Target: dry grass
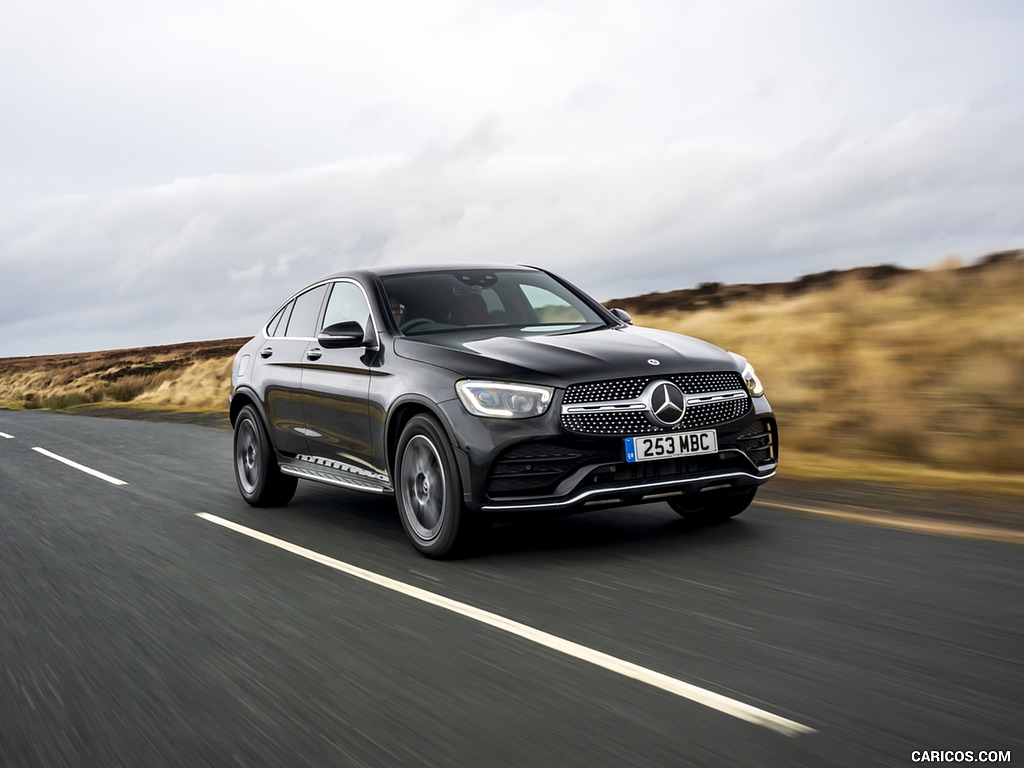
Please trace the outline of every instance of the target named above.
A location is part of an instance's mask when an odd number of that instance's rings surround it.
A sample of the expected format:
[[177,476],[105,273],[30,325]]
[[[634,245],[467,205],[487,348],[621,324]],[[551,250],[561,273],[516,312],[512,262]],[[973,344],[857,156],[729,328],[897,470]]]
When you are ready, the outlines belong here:
[[159,408],[208,413],[226,412],[231,388],[231,366],[233,357],[216,358],[194,362],[175,377],[162,381],[135,398],[135,402]]
[[225,411],[230,385],[230,364],[234,353],[245,339],[207,342],[196,342],[169,346],[30,358],[11,358],[0,361],[0,408],[44,408],[60,410],[125,403],[137,408],[176,410],[191,412],[215,413]]
[[954,478],[965,472],[1003,475],[1007,485],[1017,486],[1024,463],[1024,402],[1015,384],[1024,379],[1024,306],[1024,262],[1018,260],[977,270],[944,269],[914,273],[882,285],[851,279],[827,289],[794,298],[742,304],[690,313],[672,312],[634,318],[637,323],[698,336],[745,355],[757,368],[780,420],[783,464],[803,475],[877,474],[882,466],[891,480],[926,467],[934,478]]
[[[636,323],[700,337],[746,356],[757,368],[781,423],[783,473],[791,476],[863,478],[921,486],[1024,493],[1024,400],[1015,386],[1024,379],[1024,258],[1020,255],[966,268],[951,266],[876,279],[869,270],[835,276],[795,292],[779,285],[758,293],[747,286],[724,306],[688,311],[670,308],[672,294],[657,295],[647,304],[663,311],[644,314],[642,296],[633,310]],[[68,409],[95,408],[122,401],[140,409],[224,414],[229,393],[231,358],[244,339],[166,347],[50,357],[0,360],[0,407]]]

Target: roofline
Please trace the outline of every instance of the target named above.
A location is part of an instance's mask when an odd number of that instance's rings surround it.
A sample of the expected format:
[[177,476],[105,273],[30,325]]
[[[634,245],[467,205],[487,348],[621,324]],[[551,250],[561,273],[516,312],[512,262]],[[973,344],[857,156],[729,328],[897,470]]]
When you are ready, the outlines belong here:
[[451,263],[419,264],[405,264],[370,266],[358,267],[324,276],[319,280],[328,280],[342,277],[367,276],[378,276],[383,277],[404,274],[418,274],[434,272],[446,272],[466,270],[503,270],[526,271],[544,271],[537,267],[521,264],[481,262],[453,262]]

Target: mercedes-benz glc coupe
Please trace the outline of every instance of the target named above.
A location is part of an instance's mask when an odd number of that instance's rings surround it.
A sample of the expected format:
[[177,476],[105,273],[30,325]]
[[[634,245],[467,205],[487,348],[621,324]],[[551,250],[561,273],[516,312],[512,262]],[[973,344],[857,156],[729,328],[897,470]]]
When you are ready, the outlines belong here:
[[230,415],[234,430],[234,468],[241,495],[253,506],[283,505],[293,497],[298,478],[393,497],[405,531],[416,550],[430,557],[446,557],[463,550],[492,519],[662,500],[684,517],[714,522],[737,514],[749,506],[759,486],[775,474],[778,456],[777,424],[754,369],[744,358],[688,336],[633,326],[626,312],[605,307],[565,280],[545,270],[523,266],[453,265],[421,267],[357,269],[321,279],[289,298],[234,358]]

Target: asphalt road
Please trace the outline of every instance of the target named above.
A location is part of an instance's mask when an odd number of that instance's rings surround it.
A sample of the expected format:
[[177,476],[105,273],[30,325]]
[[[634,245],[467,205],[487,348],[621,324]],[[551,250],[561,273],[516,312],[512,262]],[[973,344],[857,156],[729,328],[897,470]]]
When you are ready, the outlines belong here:
[[[1017,545],[934,536],[756,506],[730,523],[704,529],[687,526],[663,504],[626,508],[499,528],[478,556],[455,562],[426,561],[405,542],[395,510],[384,501],[305,484],[286,509],[253,510],[240,499],[230,469],[230,432],[198,426],[79,418],[38,412],[0,412],[0,766],[747,766],[912,765],[915,750],[1009,751],[1014,763],[1024,762],[1024,552]],[[119,486],[33,449],[41,448],[125,483]]]

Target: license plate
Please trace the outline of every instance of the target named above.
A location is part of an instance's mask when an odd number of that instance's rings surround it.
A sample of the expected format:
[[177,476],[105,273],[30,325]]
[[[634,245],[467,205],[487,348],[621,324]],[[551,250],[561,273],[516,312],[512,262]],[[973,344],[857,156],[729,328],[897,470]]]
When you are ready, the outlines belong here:
[[717,435],[715,430],[702,431],[652,436],[643,436],[624,438],[626,461],[630,463],[716,453],[718,452]]

